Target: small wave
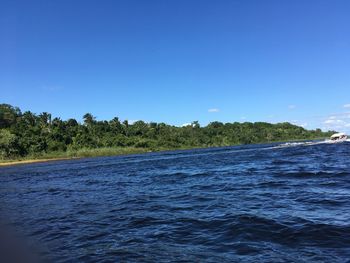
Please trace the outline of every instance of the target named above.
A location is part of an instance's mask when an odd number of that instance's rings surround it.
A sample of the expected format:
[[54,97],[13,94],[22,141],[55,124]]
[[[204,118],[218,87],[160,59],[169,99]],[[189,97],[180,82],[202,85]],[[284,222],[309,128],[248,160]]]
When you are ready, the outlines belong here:
[[274,165],[292,165],[296,163],[296,161],[289,160],[285,159],[275,159],[271,161],[271,164]]
[[254,215],[246,214],[232,216],[227,216],[210,220],[178,218],[176,222],[178,226],[173,231],[172,237],[175,239],[184,239],[193,241],[191,237],[198,242],[201,242],[197,238],[200,233],[214,233],[212,243],[234,242],[239,240],[239,242],[256,242],[263,241],[292,246],[299,244],[306,244],[310,245],[315,244],[326,247],[346,246],[350,245],[350,226],[340,226],[316,223],[306,220],[298,219],[294,222],[281,222],[276,220]]
[[273,148],[284,148],[289,147],[306,146],[310,146],[322,144],[327,143],[327,141],[308,141],[304,142],[289,142],[281,144],[278,145]]
[[316,171],[314,172],[292,172],[278,173],[277,175],[279,176],[297,178],[301,178],[320,177],[333,177],[331,178],[337,177],[341,177],[349,175],[349,173],[343,172],[330,172],[320,171]]

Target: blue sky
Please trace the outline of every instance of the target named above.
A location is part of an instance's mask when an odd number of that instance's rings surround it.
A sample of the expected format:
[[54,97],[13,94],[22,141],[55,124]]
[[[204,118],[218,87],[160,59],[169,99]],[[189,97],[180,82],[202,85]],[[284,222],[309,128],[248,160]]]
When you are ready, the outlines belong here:
[[287,1],[244,1],[224,0],[198,1],[182,0],[136,1],[132,0],[104,1],[6,1],[0,2],[0,102],[18,106],[23,110],[31,110],[37,113],[47,111],[64,119],[72,117],[81,120],[83,113],[91,112],[99,119],[110,119],[117,115],[122,119],[164,122],[177,125],[197,120],[203,125],[215,120],[224,122],[245,121],[292,122],[310,128],[336,129],[350,132],[350,1],[295,0]]

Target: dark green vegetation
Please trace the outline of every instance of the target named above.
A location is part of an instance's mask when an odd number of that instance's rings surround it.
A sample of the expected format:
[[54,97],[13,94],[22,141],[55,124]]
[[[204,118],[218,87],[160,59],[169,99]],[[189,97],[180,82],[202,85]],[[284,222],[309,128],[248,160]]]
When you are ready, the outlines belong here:
[[180,149],[200,147],[226,146],[240,144],[309,139],[328,137],[332,132],[323,132],[319,129],[315,130],[307,130],[301,127],[287,123],[272,124],[263,122],[227,123],[213,122],[202,128],[197,121],[185,127],[178,127],[161,123],[137,121],[131,124],[126,120],[121,121],[116,117],[109,121],[97,121],[94,116],[88,113],[83,116],[84,121],[82,124],[73,119],[69,119],[64,121],[59,118],[51,118],[51,114],[44,112],[38,115],[28,111],[22,113],[20,109],[7,104],[0,104],[0,160],[25,158],[91,156],[121,154],[170,149]]

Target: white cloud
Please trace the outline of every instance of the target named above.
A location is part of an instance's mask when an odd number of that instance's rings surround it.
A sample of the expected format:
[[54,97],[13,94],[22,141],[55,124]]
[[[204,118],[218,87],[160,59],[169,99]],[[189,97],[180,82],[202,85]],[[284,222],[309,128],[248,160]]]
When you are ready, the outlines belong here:
[[338,119],[332,118],[330,118],[335,116],[330,116],[329,118],[323,121],[323,125],[325,126],[325,130],[333,130],[342,131],[344,132],[349,131],[350,123],[347,122],[341,118],[336,118]]
[[343,105],[344,108],[350,108],[350,103],[348,104]]
[[192,124],[190,123],[185,123],[181,125],[181,127],[192,126]]
[[324,124],[345,124],[346,122],[342,120],[338,119],[328,119],[324,121]]
[[289,104],[288,109],[292,110],[296,108],[296,105],[290,105]]
[[221,111],[217,108],[212,108],[207,110],[209,111],[207,112],[214,113]]

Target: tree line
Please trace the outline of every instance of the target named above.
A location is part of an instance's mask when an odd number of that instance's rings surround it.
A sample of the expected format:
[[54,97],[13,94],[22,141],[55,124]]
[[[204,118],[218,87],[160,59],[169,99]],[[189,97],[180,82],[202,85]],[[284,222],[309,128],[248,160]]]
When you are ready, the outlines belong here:
[[245,144],[280,141],[321,138],[330,136],[332,132],[323,132],[319,129],[313,130],[308,130],[287,122],[274,124],[264,122],[224,123],[215,121],[202,128],[197,120],[186,126],[179,127],[162,123],[138,121],[131,123],[126,120],[121,121],[118,117],[108,120],[98,120],[90,113],[84,114],[82,124],[74,119],[63,120],[57,117],[53,118],[51,114],[47,112],[36,114],[30,111],[23,112],[17,107],[6,104],[0,104],[0,158],[5,159],[29,156],[39,156],[49,153],[62,152],[84,148],[91,149],[106,147],[128,147],[145,148],[151,150],[202,147],[227,146],[239,144]]

